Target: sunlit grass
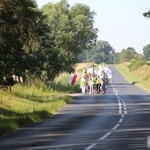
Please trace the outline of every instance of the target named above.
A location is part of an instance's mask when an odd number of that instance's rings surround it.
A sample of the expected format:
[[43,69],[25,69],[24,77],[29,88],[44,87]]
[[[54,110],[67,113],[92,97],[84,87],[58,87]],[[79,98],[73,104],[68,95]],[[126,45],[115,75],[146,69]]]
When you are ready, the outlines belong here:
[[[40,79],[34,78],[29,78],[31,79],[22,84],[16,84],[16,85],[12,87],[12,91],[11,92],[7,91],[1,91],[0,89],[0,136],[11,132],[27,124],[38,121],[39,120],[51,117],[53,115],[65,105],[73,100],[72,99],[71,97],[65,95],[65,94],[70,93],[75,93],[80,92],[79,83],[80,75],[82,72],[84,65],[78,66],[78,69],[76,69],[76,73],[78,74],[78,79],[75,85],[73,86],[68,84],[70,74],[66,73],[64,73],[57,77],[53,82],[49,81],[42,82]],[[128,81],[137,85],[139,85],[146,90],[150,92],[150,83],[148,74],[147,73],[145,77],[143,75],[142,78],[138,76],[138,72],[135,76],[132,72],[129,72],[128,67],[124,65],[116,65],[116,68],[125,76]],[[86,64],[85,64],[86,67],[88,65]]]
[[[122,64],[118,64],[120,65],[115,65],[119,72],[122,73],[123,76],[131,83],[136,85],[149,92],[150,92],[150,75],[149,77],[150,72],[148,70],[148,74],[146,72],[145,74],[143,73],[142,77],[139,72],[139,71],[130,72],[127,66]],[[149,67],[148,65],[148,69],[150,69]]]
[[55,114],[58,110],[60,110],[63,106],[72,101],[72,97],[65,95],[65,93],[72,93],[80,91],[79,86],[77,82],[74,86],[69,85],[68,82],[69,78],[69,74],[64,74],[61,79],[61,77],[56,78],[54,82],[43,82],[38,79],[33,79],[29,80],[23,84],[17,84],[13,86],[11,92],[7,91],[4,91],[0,90],[0,136],[11,132],[27,124],[38,121],[42,119],[48,118]]

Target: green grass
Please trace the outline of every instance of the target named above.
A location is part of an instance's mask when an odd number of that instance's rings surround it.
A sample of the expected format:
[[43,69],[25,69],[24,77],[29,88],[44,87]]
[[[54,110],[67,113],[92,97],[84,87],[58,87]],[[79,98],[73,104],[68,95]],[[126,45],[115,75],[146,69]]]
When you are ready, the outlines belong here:
[[[53,115],[65,105],[71,102],[72,98],[68,96],[65,96],[66,93],[73,93],[80,92],[79,84],[79,80],[74,86],[69,85],[68,82],[70,74],[64,73],[59,76],[52,82],[48,81],[44,82],[36,78],[32,78],[23,84],[16,84],[16,85],[12,87],[12,91],[11,92],[7,91],[1,91],[0,89],[0,136],[4,135],[13,131],[21,127],[26,125],[46,118],[50,118]],[[142,79],[137,76],[133,75],[131,71],[130,73],[127,67],[128,66],[120,65],[116,65],[116,67],[125,77],[128,81],[134,84],[139,85],[143,88],[150,92],[149,77],[147,76],[143,77]],[[83,72],[81,68],[80,73]]]
[[115,65],[115,66],[120,73],[131,83],[138,86],[148,92],[150,92],[150,85],[149,76],[145,75],[145,76],[143,75],[141,79],[141,75],[140,77],[138,73],[137,74],[133,74],[133,72],[130,72],[127,66],[122,64],[118,64],[120,65]]
[[62,79],[61,77],[56,78],[54,82],[48,82],[44,83],[42,82],[38,79],[32,79],[29,81],[23,84],[16,84],[16,85],[12,87],[12,91],[11,92],[7,91],[4,91],[0,90],[0,136],[4,135],[13,131],[21,127],[34,122],[38,121],[42,119],[48,118],[55,114],[58,110],[60,110],[63,106],[72,101],[72,97],[64,95],[66,94],[64,93],[72,93],[77,92],[81,89],[79,89],[79,84],[77,83],[73,86],[69,85],[68,83],[68,79],[69,75],[68,74],[64,74]]

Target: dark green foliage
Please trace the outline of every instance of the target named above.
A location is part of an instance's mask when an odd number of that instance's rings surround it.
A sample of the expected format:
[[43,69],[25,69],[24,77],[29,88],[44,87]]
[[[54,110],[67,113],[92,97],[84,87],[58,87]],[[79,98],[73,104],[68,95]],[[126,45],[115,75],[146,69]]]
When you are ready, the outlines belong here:
[[150,11],[143,13],[144,17],[150,18]]
[[53,4],[50,3],[44,6],[41,12],[38,8],[34,0],[1,0],[0,3],[0,24],[1,26],[0,31],[1,35],[0,36],[0,77],[1,81],[4,76],[10,76],[11,74],[15,74],[19,76],[28,77],[31,73],[37,76],[43,80],[52,80],[60,73],[64,71],[68,71],[69,72],[73,71],[73,66],[77,61],[77,57],[80,52],[84,49],[88,49],[94,44],[97,37],[97,29],[93,28],[94,17],[94,12],[91,12],[89,7],[85,5],[79,4],[69,8],[69,4],[65,0],[61,0],[59,3]]
[[0,71],[1,69],[0,76],[1,79],[4,76],[10,75],[14,73],[18,75],[23,75],[23,74],[27,68],[28,70],[30,65],[29,65],[27,60],[30,58],[30,53],[32,53],[38,49],[39,45],[39,38],[37,30],[37,20],[40,13],[36,7],[37,7],[34,1],[28,0],[1,0],[0,3],[0,11],[1,9],[0,18],[0,22],[1,26],[0,31],[1,35],[0,36]]

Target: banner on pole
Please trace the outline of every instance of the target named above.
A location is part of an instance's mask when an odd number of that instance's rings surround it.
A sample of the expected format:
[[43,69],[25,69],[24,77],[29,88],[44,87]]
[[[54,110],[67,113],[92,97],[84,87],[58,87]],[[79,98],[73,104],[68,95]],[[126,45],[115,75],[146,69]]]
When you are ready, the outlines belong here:
[[72,85],[74,85],[76,81],[77,75],[72,73],[71,73],[69,80],[69,84]]

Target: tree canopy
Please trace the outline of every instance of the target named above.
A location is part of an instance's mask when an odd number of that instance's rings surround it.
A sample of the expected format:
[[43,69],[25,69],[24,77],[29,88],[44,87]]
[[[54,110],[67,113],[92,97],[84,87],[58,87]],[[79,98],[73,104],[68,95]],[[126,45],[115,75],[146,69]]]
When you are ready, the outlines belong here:
[[1,69],[0,77],[4,76],[5,75],[11,74],[14,72],[18,74],[22,74],[27,69],[27,65],[26,58],[27,58],[29,53],[37,50],[39,46],[39,38],[37,30],[37,19],[40,13],[38,9],[35,7],[37,7],[35,1],[27,0],[22,1],[18,0],[1,0],[0,3],[0,11],[1,9],[0,18],[0,26],[1,24],[0,33],[1,33],[0,38],[0,71]]
[[93,27],[95,13],[91,11],[89,6],[81,4],[76,4],[70,8],[69,4],[65,0],[61,0],[60,2],[55,4],[49,3],[40,10],[38,9],[35,0],[0,0],[0,26],[1,24],[0,33],[1,33],[0,38],[0,80],[5,76],[10,75],[14,73],[18,75],[23,75],[34,74],[38,76],[42,79],[46,79],[51,80],[61,72],[66,71],[71,71],[74,65],[77,61],[77,57],[79,53],[86,49],[88,50],[91,46],[95,44],[97,36],[97,29]]
[[110,64],[112,63],[112,64],[116,63],[115,59],[116,55],[114,50],[111,46],[107,41],[97,41],[96,45],[95,46],[94,45],[92,49],[88,51],[84,51],[80,54],[79,59],[80,57],[80,61],[87,62],[94,62],[98,64],[99,64],[103,62]]
[[52,31],[51,35],[54,40],[54,47],[53,47],[58,54],[58,59],[57,64],[61,67],[61,71],[69,71],[71,70],[73,65],[77,62],[77,58],[78,54],[82,52],[83,49],[87,49],[91,48],[92,45],[95,44],[97,36],[97,29],[93,27],[95,13],[91,11],[89,6],[81,4],[77,4],[73,6],[70,9],[70,5],[69,5],[66,0],[63,0],[58,3],[54,4],[53,3],[49,3],[42,7],[42,12],[48,17],[47,22],[48,25]]
[[120,57],[119,55],[120,59],[120,62],[130,62],[134,57],[136,59],[138,57],[138,53],[136,52],[134,48],[130,47],[126,48],[128,49],[123,49],[120,53]]
[[150,11],[143,13],[144,17],[150,18]]

